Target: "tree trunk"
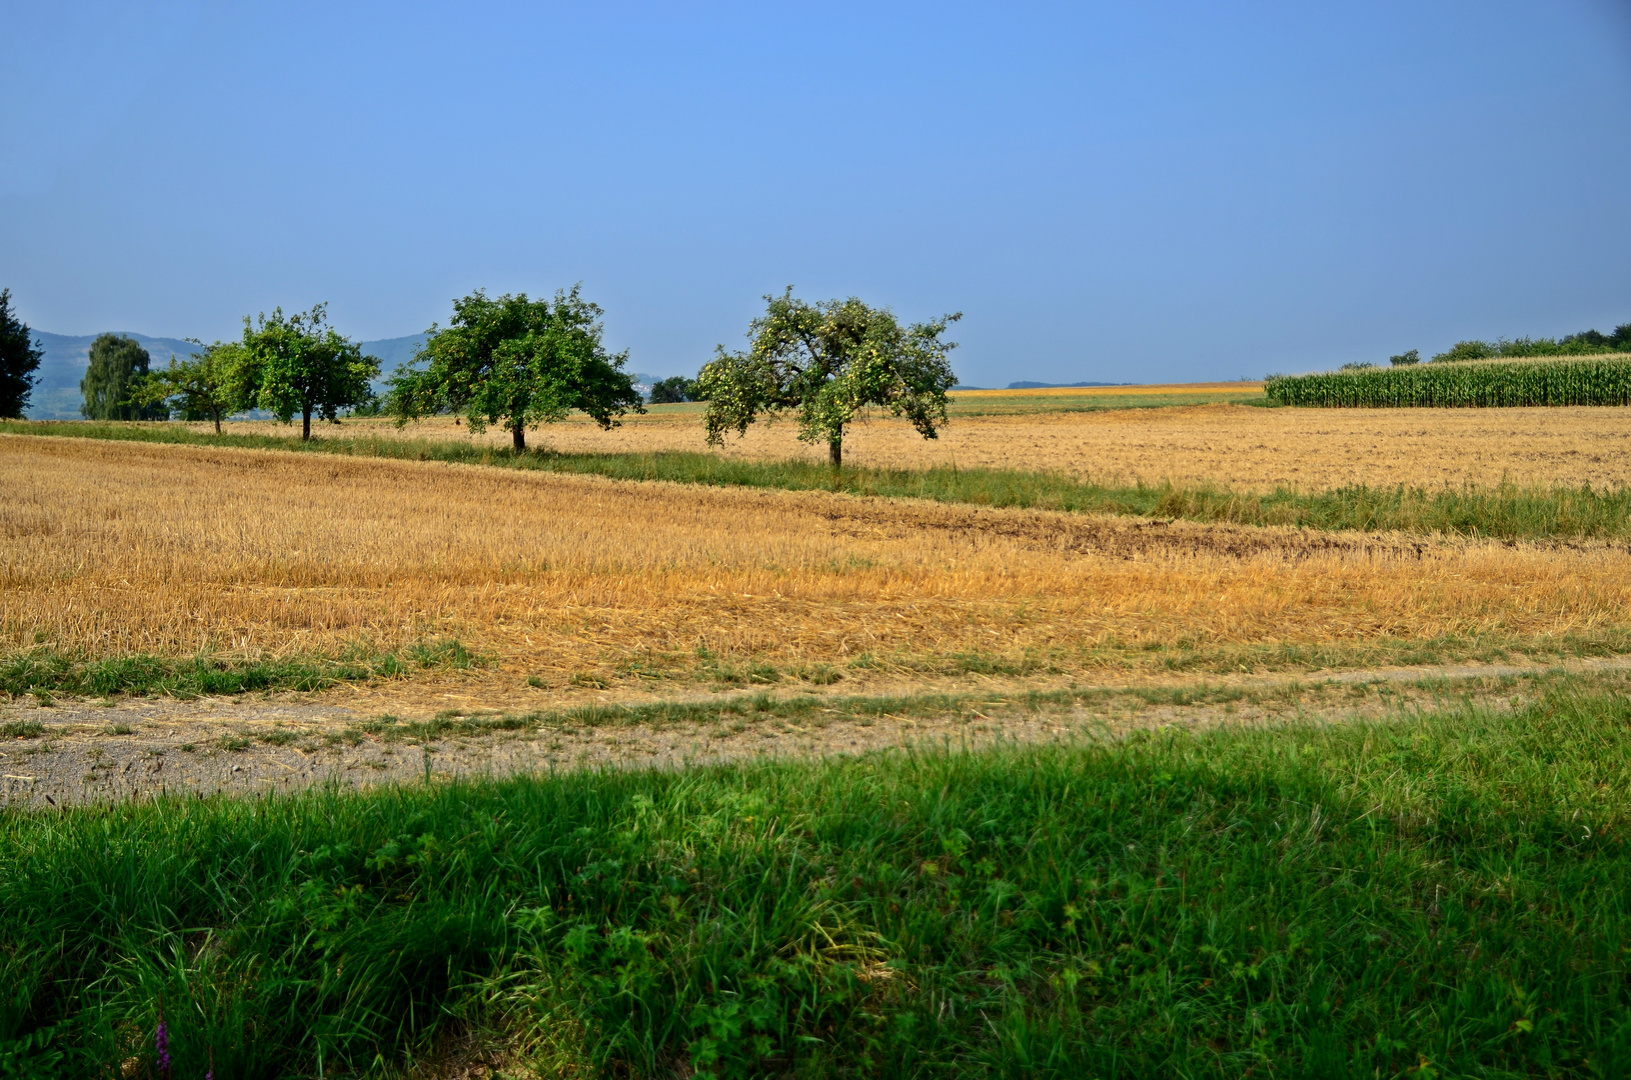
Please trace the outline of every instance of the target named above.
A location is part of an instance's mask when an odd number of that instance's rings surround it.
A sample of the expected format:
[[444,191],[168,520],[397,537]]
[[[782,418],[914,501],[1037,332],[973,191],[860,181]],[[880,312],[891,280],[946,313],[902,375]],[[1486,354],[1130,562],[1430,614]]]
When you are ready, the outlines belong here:
[[526,448],[525,443],[525,429],[524,424],[518,423],[512,428],[513,444],[513,448],[515,453],[519,454],[524,452]]
[[309,405],[303,409],[303,427],[302,440],[307,442],[310,438],[311,430],[311,409]]
[[836,469],[842,467],[842,438],[829,439],[829,453],[830,465]]
[[212,414],[213,416],[215,431],[217,435],[221,435],[221,425],[222,419],[220,411],[217,411]]

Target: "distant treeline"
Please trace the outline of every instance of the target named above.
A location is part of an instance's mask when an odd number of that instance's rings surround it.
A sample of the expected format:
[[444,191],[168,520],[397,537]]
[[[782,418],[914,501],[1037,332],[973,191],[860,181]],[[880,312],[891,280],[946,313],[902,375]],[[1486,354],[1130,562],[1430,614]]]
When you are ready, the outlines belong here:
[[1605,334],[1594,329],[1584,331],[1557,339],[1537,338],[1499,339],[1493,343],[1475,340],[1458,342],[1445,352],[1434,356],[1431,361],[1439,362],[1499,358],[1522,358],[1556,356],[1588,355],[1631,351],[1631,322],[1616,327],[1612,334]]
[[[1429,363],[1436,363],[1491,359],[1516,359],[1561,356],[1577,356],[1631,352],[1631,322],[1616,327],[1610,335],[1591,329],[1556,339],[1526,337],[1510,340],[1501,337],[1494,342],[1471,340],[1459,341],[1449,349],[1430,358]],[[1420,362],[1419,350],[1413,349],[1389,358],[1393,366],[1408,366]],[[1366,363],[1343,364],[1344,371],[1362,370],[1380,365]]]

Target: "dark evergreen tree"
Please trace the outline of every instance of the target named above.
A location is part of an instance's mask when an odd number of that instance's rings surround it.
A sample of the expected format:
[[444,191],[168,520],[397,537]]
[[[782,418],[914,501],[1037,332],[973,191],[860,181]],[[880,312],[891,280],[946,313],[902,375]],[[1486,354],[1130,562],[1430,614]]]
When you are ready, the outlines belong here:
[[93,342],[89,352],[89,365],[80,385],[83,397],[81,412],[84,417],[95,420],[130,420],[163,419],[167,412],[162,406],[132,400],[132,396],[149,373],[150,358],[146,349],[131,337],[104,333]]
[[33,373],[39,366],[43,352],[34,346],[29,327],[15,316],[11,310],[9,289],[0,290],[0,418],[21,418],[29,400],[35,380]]

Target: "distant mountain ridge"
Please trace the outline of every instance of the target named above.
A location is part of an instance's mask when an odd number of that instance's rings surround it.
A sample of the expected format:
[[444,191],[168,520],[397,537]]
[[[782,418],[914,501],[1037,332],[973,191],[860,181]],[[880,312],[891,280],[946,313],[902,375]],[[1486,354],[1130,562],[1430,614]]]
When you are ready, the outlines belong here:
[[1130,383],[1120,383],[1093,381],[1089,381],[1066,383],[1053,383],[1029,381],[1019,381],[1008,384],[1007,389],[1073,388],[1082,388],[1135,385]]

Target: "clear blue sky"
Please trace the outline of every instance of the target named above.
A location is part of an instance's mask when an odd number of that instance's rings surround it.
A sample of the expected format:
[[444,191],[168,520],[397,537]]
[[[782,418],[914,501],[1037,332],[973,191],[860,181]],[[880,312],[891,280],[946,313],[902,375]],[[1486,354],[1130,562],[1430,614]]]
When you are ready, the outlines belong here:
[[913,320],[962,309],[956,367],[966,382],[1201,380],[1303,370],[1482,336],[1553,335],[1631,320],[1631,4],[1623,0],[1367,4],[761,5],[694,7],[615,5],[59,5],[0,0],[0,280],[34,328],[69,334],[118,328],[156,335],[234,336],[243,313],[326,301],[340,331],[364,339],[410,334],[448,316],[451,298],[474,289],[547,293],[576,281],[606,309],[607,340],[643,372],[693,372],[719,342],[736,347],[763,294],[790,284],[810,299],[856,294]]

